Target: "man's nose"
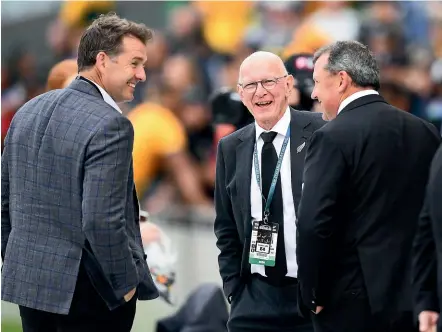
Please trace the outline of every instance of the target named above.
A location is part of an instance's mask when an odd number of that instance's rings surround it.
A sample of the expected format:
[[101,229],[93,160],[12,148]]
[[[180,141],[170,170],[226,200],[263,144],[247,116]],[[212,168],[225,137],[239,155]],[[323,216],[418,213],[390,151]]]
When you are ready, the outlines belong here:
[[315,88],[314,88],[311,94],[311,99],[316,100],[317,98],[317,97],[316,93]]
[[263,87],[261,82],[258,82],[255,93],[258,96],[264,96],[268,91]]
[[136,76],[136,79],[143,82],[146,80],[146,73],[144,67],[142,67],[138,69],[135,76]]

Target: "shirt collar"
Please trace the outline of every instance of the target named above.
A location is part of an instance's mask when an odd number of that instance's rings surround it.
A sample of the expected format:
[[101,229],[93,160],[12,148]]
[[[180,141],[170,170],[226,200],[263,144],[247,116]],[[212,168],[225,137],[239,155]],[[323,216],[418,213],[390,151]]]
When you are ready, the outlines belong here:
[[92,80],[91,79],[87,79],[96,86],[99,90],[102,96],[104,101],[119,112],[120,113],[122,114],[122,112],[118,105],[116,103],[108,93],[98,84]]
[[[283,116],[270,131],[274,131],[275,132],[284,136],[287,134],[287,129],[290,124],[291,118],[290,113],[290,109],[288,106]],[[256,121],[255,120],[256,136],[256,140],[258,140],[260,136],[263,132],[269,132],[269,131],[264,129],[258,125]]]
[[352,102],[361,97],[373,94],[380,94],[376,91],[371,89],[369,90],[365,90],[359,91],[349,96],[341,102],[341,103],[338,110],[338,114],[348,105]]

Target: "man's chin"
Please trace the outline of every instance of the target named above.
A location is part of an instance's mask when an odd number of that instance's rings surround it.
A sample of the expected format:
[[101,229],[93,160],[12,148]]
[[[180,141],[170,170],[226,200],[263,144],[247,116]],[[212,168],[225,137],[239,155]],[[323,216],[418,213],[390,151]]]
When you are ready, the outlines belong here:
[[269,120],[274,117],[275,112],[274,108],[260,109],[262,108],[255,108],[254,111],[254,115],[256,119],[259,119],[264,121]]
[[134,99],[134,95],[133,94],[129,94],[131,95],[124,96],[124,100],[117,102],[120,103],[125,103],[130,102]]

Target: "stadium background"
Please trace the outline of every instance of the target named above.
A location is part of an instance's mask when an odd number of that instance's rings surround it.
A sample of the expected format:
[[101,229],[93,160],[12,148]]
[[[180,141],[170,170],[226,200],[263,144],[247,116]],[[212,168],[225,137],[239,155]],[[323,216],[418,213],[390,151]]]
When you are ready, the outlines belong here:
[[[193,290],[203,283],[210,282],[221,284],[217,269],[215,239],[212,228],[214,216],[212,198],[214,171],[214,153],[213,130],[209,96],[220,87],[235,87],[239,64],[250,52],[260,49],[272,51],[285,58],[297,52],[313,52],[319,47],[335,40],[356,39],[365,43],[375,52],[381,66],[382,94],[392,104],[432,122],[441,129],[442,117],[442,2],[362,2],[346,1],[310,2],[294,1],[286,2],[264,1],[254,2],[130,1],[70,2],[48,1],[1,1],[1,81],[2,141],[14,113],[22,104],[34,96],[45,91],[48,72],[56,62],[69,58],[74,58],[79,36],[88,22],[99,14],[114,11],[122,17],[142,22],[155,30],[155,39],[151,46],[147,68],[147,82],[138,85],[135,100],[123,108],[126,115],[136,108],[138,113],[159,114],[162,120],[155,121],[156,117],[133,116],[132,120],[146,132],[161,132],[169,138],[160,144],[155,143],[136,166],[149,171],[142,191],[141,204],[170,238],[178,253],[177,278],[172,290],[177,299],[177,306],[171,306],[160,299],[148,302],[139,302],[133,331],[153,331],[157,320],[174,312]],[[164,151],[185,153],[189,158],[191,166],[198,176],[189,180],[199,182],[199,194],[188,195],[176,184],[173,170],[163,162]],[[20,331],[19,316],[16,306],[2,302],[2,331]]]

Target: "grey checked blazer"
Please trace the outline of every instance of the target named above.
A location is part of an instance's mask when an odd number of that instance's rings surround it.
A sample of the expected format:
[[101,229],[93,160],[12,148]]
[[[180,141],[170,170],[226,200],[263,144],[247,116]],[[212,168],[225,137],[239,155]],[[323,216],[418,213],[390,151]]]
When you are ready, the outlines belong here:
[[68,314],[76,283],[81,259],[85,261],[87,274],[111,310],[122,303],[125,294],[138,285],[137,299],[146,300],[158,297],[158,292],[152,280],[145,258],[140,235],[138,203],[134,189],[132,162],[133,130],[131,122],[104,101],[98,89],[87,82],[76,79],[66,89],[50,91],[29,101],[15,115],[6,138],[1,164],[1,252],[3,263],[1,278],[1,300],[44,311],[62,314]]

